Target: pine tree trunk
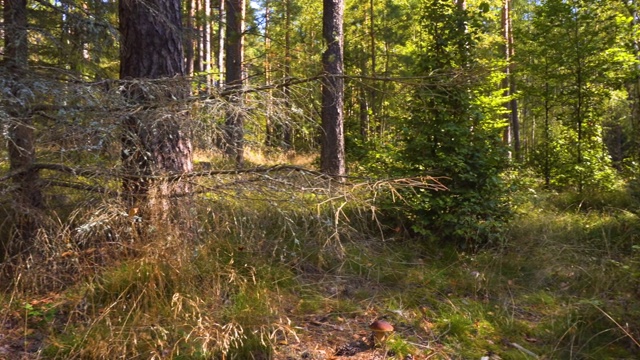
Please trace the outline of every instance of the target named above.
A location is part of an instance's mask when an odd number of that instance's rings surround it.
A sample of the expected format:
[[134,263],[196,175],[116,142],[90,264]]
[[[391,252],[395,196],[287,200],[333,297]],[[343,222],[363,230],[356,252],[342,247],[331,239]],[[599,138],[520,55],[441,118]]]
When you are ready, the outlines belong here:
[[203,0],[204,13],[203,18],[202,38],[203,44],[203,71],[205,74],[205,91],[208,92],[213,84],[213,78],[211,73],[212,69],[212,46],[211,46],[213,37],[212,36],[212,28],[211,24],[212,20],[211,15],[211,0]]
[[195,42],[194,67],[194,73],[198,73],[203,71],[204,66],[203,62],[204,58],[203,47],[203,39],[202,35],[204,26],[202,14],[203,10],[203,0],[192,0],[194,8],[195,14],[195,24],[194,28]]
[[[369,15],[370,19],[369,30],[369,42],[371,61],[371,68],[370,72],[372,77],[375,78],[377,73],[377,62],[375,28],[374,0],[370,0],[369,5]],[[375,121],[378,116],[378,104],[379,100],[378,97],[377,84],[374,83],[370,88],[370,102],[369,111],[370,111],[374,121]]]
[[[184,75],[180,0],[119,0],[120,31],[122,35],[120,76],[122,80],[137,79],[167,79],[167,81],[141,86],[136,82],[126,83],[126,95],[132,103],[146,104],[184,98],[189,90],[186,82],[179,78],[168,81],[168,79]],[[130,206],[147,205],[149,201],[158,201],[164,211],[169,206],[168,198],[178,193],[188,193],[191,188],[185,183],[152,182],[147,176],[188,172],[192,171],[192,150],[190,141],[181,128],[182,119],[173,114],[167,115],[165,111],[147,111],[129,115],[123,120],[122,159],[125,173],[129,175],[123,179],[124,190]],[[152,200],[148,195],[158,195]]]
[[[285,49],[284,72],[284,78],[290,78],[292,74],[291,71],[291,0],[285,0]],[[282,128],[283,145],[285,150],[291,150],[293,143],[293,126],[289,121],[284,121]],[[285,86],[283,90],[286,103],[286,109],[290,108],[290,98],[291,92],[289,87]]]
[[[511,80],[509,61],[510,63],[509,36],[510,31],[509,28],[509,0],[503,0],[501,14],[501,21],[502,39],[501,52],[507,64],[504,70],[504,78],[502,81],[503,96],[510,96],[510,78]],[[507,125],[504,130],[503,135],[503,141],[505,145],[511,147],[512,145],[512,135],[513,129],[511,123],[511,105],[509,101],[504,105],[509,113],[504,115],[507,121]]]
[[33,240],[38,226],[34,210],[43,208],[44,204],[38,172],[29,169],[35,161],[35,137],[33,124],[31,118],[26,115],[26,108],[30,100],[28,87],[21,82],[27,74],[28,48],[26,0],[5,0],[3,13],[4,27],[4,39],[5,45],[3,62],[2,64],[8,80],[10,96],[13,101],[6,98],[0,101],[12,101],[4,105],[11,120],[7,129],[8,141],[7,145],[10,167],[10,171],[24,171],[13,178],[15,189],[13,193],[14,198],[15,222],[17,232],[14,244],[0,244],[7,249],[9,254],[14,254],[26,249]]
[[195,12],[195,0],[187,0],[186,3],[187,7],[186,16],[187,16],[185,25],[186,29],[184,50],[185,52],[185,74],[191,78],[194,74],[194,64],[195,32],[195,26],[194,22]]
[[344,91],[343,66],[343,49],[344,37],[343,28],[344,0],[323,0],[323,37],[328,47],[323,54],[322,59],[324,74],[322,89],[322,107],[321,111],[322,123],[322,130],[321,169],[324,173],[340,179],[346,173],[345,164],[343,124],[344,120]]
[[[511,17],[512,9],[511,0],[507,0],[508,4],[507,21],[508,31],[507,36],[507,40],[509,63],[509,91],[511,95],[516,94],[516,81],[514,56],[515,52],[512,21],[512,15]],[[512,128],[512,132],[513,138],[512,138],[515,157],[517,161],[522,161],[520,133],[520,124],[518,110],[518,101],[514,96],[510,101],[511,120],[510,124]]]
[[[270,55],[271,50],[270,45],[271,45],[270,34],[270,0],[265,0],[264,11],[264,46],[265,58],[264,62],[265,84],[270,86],[271,80],[271,68]],[[265,146],[270,147],[275,144],[275,132],[274,125],[271,118],[272,114],[272,90],[267,91],[265,122]]]
[[[227,25],[225,49],[226,53],[226,90],[241,90],[243,86],[243,60],[244,19],[245,5],[244,0],[227,0],[226,8],[227,12]],[[244,156],[244,116],[242,110],[244,96],[240,91],[229,95],[229,101],[231,106],[227,113],[225,128],[225,134],[224,149],[227,156],[234,158],[238,167],[243,166]]]
[[225,49],[225,0],[219,0],[218,27],[218,50],[217,55],[218,77],[218,88],[222,89],[224,86],[225,77],[224,79],[225,65],[224,59]]

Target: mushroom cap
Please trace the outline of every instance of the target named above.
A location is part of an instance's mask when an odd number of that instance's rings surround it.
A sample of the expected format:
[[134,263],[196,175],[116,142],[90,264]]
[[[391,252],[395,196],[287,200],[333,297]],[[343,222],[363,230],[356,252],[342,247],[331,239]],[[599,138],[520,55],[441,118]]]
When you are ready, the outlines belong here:
[[370,324],[369,328],[375,332],[390,332],[394,330],[394,328],[391,324],[386,321],[382,320],[377,320]]

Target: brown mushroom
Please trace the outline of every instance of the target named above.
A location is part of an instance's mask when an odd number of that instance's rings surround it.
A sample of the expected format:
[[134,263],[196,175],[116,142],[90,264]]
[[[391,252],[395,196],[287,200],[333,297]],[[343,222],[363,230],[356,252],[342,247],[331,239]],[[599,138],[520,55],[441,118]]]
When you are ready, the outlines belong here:
[[370,324],[369,328],[373,331],[373,338],[374,340],[373,345],[375,346],[376,343],[383,344],[386,339],[391,332],[393,332],[394,328],[391,324],[386,321],[382,320],[377,320]]

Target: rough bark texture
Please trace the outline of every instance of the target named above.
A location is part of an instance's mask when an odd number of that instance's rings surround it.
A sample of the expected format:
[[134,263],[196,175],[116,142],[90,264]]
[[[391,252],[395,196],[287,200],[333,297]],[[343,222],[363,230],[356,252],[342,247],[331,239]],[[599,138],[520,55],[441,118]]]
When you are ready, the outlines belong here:
[[[168,78],[184,75],[182,37],[179,0],[120,0],[119,11],[122,40],[120,75],[122,79],[151,79]],[[149,111],[127,116],[124,121],[122,161],[126,173],[137,175],[154,175],[169,172],[188,172],[192,170],[192,150],[190,141],[182,131],[179,118],[172,114],[167,115],[166,110],[158,113]],[[156,88],[151,83],[143,86],[136,82],[130,83],[127,87],[127,95],[132,102],[144,103],[152,100],[156,102],[169,101],[173,98],[183,98],[188,92],[188,86],[178,77],[173,83],[161,82]],[[156,194],[164,198],[176,192],[185,192],[189,190],[186,184],[153,184],[143,179],[133,177],[124,179],[124,189],[133,205],[148,196],[153,187]]]
[[[227,26],[225,47],[226,55],[226,73],[225,77],[227,90],[243,88],[243,57],[244,19],[245,5],[244,0],[227,0],[226,11]],[[244,158],[244,134],[243,130],[244,122],[244,116],[241,110],[242,106],[243,98],[242,94],[238,93],[229,96],[229,100],[232,105],[227,114],[225,129],[225,153],[230,157],[235,159],[238,166],[242,166]]]
[[184,71],[180,7],[180,0],[120,0],[119,12],[120,22],[120,31],[122,35],[120,77],[124,79],[131,78],[153,78],[173,77],[177,75],[184,75]]
[[4,19],[4,26],[5,48],[3,64],[6,68],[24,69],[26,66],[28,52],[27,37],[27,33],[26,0],[3,0],[4,9],[3,13]]
[[322,86],[322,107],[321,111],[322,123],[322,133],[321,170],[328,175],[339,177],[345,175],[344,135],[343,131],[344,113],[344,81],[342,77],[343,73],[343,43],[344,39],[343,28],[344,0],[323,0],[323,34],[327,47],[322,57],[323,68],[325,75]]
[[[11,171],[28,168],[35,162],[35,138],[34,129],[31,118],[25,116],[26,108],[31,98],[30,91],[23,81],[27,72],[28,50],[26,4],[26,0],[4,0],[4,7],[3,11],[5,48],[3,62],[4,87],[10,88],[11,95],[2,100],[2,105],[11,117],[8,128],[8,142],[7,146]],[[34,171],[27,171],[13,178],[16,188],[14,192],[15,209],[16,213],[15,223],[17,232],[16,242],[11,245],[10,253],[15,253],[27,248],[36,233],[37,225],[34,209],[43,208],[44,205],[38,173]]]

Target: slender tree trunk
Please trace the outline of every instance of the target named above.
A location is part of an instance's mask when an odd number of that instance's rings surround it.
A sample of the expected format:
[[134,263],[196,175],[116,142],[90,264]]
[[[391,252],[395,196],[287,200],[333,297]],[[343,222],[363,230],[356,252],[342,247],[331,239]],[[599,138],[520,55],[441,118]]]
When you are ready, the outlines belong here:
[[191,0],[195,6],[195,27],[194,31],[195,37],[195,48],[194,71],[195,73],[199,73],[203,71],[204,67],[203,60],[204,60],[203,45],[203,39],[202,35],[204,26],[203,21],[202,14],[204,10],[202,5],[204,0]]
[[[503,96],[510,96],[510,78],[511,80],[510,71],[510,63],[509,34],[510,33],[509,26],[509,0],[503,0],[501,14],[501,21],[502,39],[501,52],[507,64],[504,70],[504,78],[502,81]],[[508,147],[512,147],[512,136],[513,130],[511,122],[511,105],[509,101],[503,105],[507,108],[508,113],[504,115],[507,121],[507,125],[504,130],[503,135],[503,141]]]
[[[585,110],[584,107],[584,95],[583,62],[582,55],[580,25],[577,20],[577,14],[574,32],[575,37],[576,69],[576,75],[575,84],[577,92],[577,103],[575,106],[575,118],[577,130],[577,148],[576,163],[580,169],[583,162],[583,134],[584,129],[583,126]],[[578,191],[582,193],[585,174],[579,170],[578,179]]]
[[211,0],[203,0],[203,9],[204,7],[203,22],[202,34],[203,44],[203,69],[205,81],[205,91],[209,92],[213,83],[212,78],[212,46],[211,46],[213,37],[212,32]]
[[374,4],[374,0],[370,0],[369,3],[369,42],[371,57],[371,75],[374,76],[376,75],[376,66],[377,68],[376,59],[376,52],[375,29],[375,21]]
[[[550,99],[550,86],[548,80],[545,80],[544,107],[544,154],[544,158],[543,171],[545,179],[545,187],[550,188],[551,172],[551,140],[550,117],[551,104]],[[549,64],[547,59],[545,59],[545,74],[549,74]],[[549,79],[546,76],[545,79]]]
[[221,90],[224,86],[224,80],[225,64],[224,60],[225,48],[225,27],[226,29],[225,20],[225,0],[219,0],[218,27],[218,51],[217,55],[218,77],[218,86]]
[[[369,44],[371,60],[371,65],[370,74],[372,78],[375,78],[377,74],[377,61],[376,44],[375,21],[375,14],[374,9],[375,7],[374,0],[369,0]],[[377,82],[374,81],[370,89],[370,95],[369,110],[374,122],[378,116],[378,95]]]
[[[285,0],[285,48],[284,71],[284,78],[290,78],[292,74],[291,71],[291,0]],[[282,129],[283,145],[286,151],[292,149],[293,139],[292,131],[293,127],[289,120],[282,123]],[[283,91],[287,107],[285,108],[290,109],[290,96],[291,92],[289,86],[285,86]]]
[[[271,46],[270,33],[270,0],[265,0],[264,31],[264,46],[265,56],[264,65],[265,81],[266,85],[270,85],[271,81],[270,44]],[[275,129],[271,119],[272,107],[272,90],[267,90],[265,129],[265,146],[270,147],[274,145],[275,141]]]
[[[369,137],[370,117],[370,110],[369,103],[367,95],[367,90],[364,83],[359,86],[358,97],[359,108],[360,128],[360,134],[364,143],[368,141]],[[361,71],[363,76],[366,77],[368,73],[366,65],[366,58],[363,56],[361,60]]]
[[[515,62],[513,61],[515,53],[512,20],[511,12],[512,12],[511,0],[506,0],[508,3],[507,22],[508,28],[508,37],[507,41],[509,61],[509,91],[512,96],[516,94],[516,87]],[[516,160],[521,161],[522,159],[520,133],[520,124],[518,110],[518,100],[514,97],[510,100],[511,120],[513,138],[513,144]]]
[[[459,17],[458,18],[458,26],[460,34],[464,34],[468,33],[467,12],[467,0],[455,0],[456,5]],[[458,45],[461,54],[464,54],[465,64],[466,65],[468,64],[470,55],[469,50],[470,46],[466,37],[461,36],[458,38],[462,39]]]
[[[188,84],[178,77],[169,83],[168,79],[184,75],[185,71],[183,56],[180,0],[120,0],[119,5],[120,31],[122,35],[120,79],[167,79],[167,83],[160,83],[142,87],[135,82],[126,85],[126,95],[130,101],[144,105],[151,101],[158,102],[184,98],[188,93]],[[169,206],[168,198],[177,193],[188,193],[190,189],[187,183],[152,182],[147,176],[192,171],[192,150],[190,141],[181,128],[181,119],[176,115],[150,111],[127,115],[123,121],[122,154],[123,168],[128,175],[123,181],[123,187],[130,206],[161,204],[158,210],[166,214]],[[154,199],[148,195],[158,195]]]
[[4,24],[4,40],[5,46],[2,66],[9,81],[5,89],[15,101],[9,104],[4,104],[11,119],[7,130],[8,139],[7,143],[10,171],[27,170],[21,174],[13,178],[15,189],[13,193],[14,198],[15,222],[17,232],[16,237],[17,242],[10,244],[0,243],[0,245],[5,246],[10,254],[14,254],[28,248],[34,237],[38,226],[34,210],[43,208],[44,204],[38,172],[29,169],[35,161],[35,137],[33,124],[31,118],[26,113],[27,107],[30,100],[28,88],[22,82],[28,71],[28,49],[26,0],[4,0],[3,20]]
[[[226,51],[226,90],[232,90],[236,89],[240,90],[243,86],[243,59],[244,51],[243,46],[244,40],[244,26],[245,4],[244,0],[227,0],[227,25],[225,49]],[[227,113],[225,128],[225,153],[230,157],[234,158],[238,167],[243,166],[244,156],[244,117],[242,108],[243,104],[244,95],[239,92],[230,94],[229,99],[231,106]]]
[[322,57],[324,74],[322,90],[322,107],[321,111],[322,121],[322,135],[321,170],[326,174],[340,178],[346,174],[343,125],[344,119],[344,92],[343,67],[343,53],[344,35],[343,30],[344,0],[323,0],[323,37],[327,45]]
[[194,74],[194,64],[195,30],[194,26],[195,8],[195,0],[187,0],[186,3],[187,7],[186,16],[186,21],[185,25],[186,29],[185,38],[185,44],[184,48],[185,52],[185,74],[191,78]]

